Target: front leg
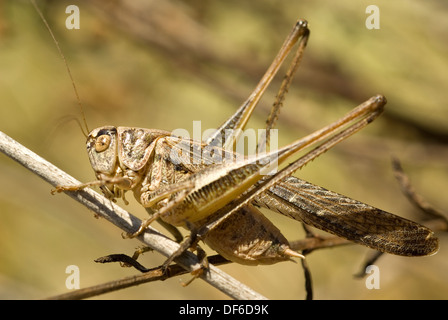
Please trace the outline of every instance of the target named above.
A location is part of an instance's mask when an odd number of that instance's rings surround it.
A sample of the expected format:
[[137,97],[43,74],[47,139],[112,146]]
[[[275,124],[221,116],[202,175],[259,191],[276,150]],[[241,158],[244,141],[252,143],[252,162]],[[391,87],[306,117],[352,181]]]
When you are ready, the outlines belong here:
[[196,227],[192,224],[187,223],[188,227],[191,231],[190,230],[190,235],[186,237],[184,241],[180,243],[180,247],[163,263],[162,267],[165,272],[169,266],[172,262],[186,251],[190,249],[192,252],[196,251],[199,262],[199,267],[191,272],[192,278],[186,282],[181,284],[183,287],[187,286],[194,280],[199,277],[207,271],[209,267],[209,265],[206,253],[198,244],[199,239],[197,236],[197,231]]
[[190,192],[194,185],[190,180],[185,182],[168,186],[159,190],[155,192],[144,192],[141,196],[141,204],[146,208],[151,208],[157,205],[158,209],[154,212],[150,218],[142,222],[139,228],[135,233],[126,235],[127,238],[133,238],[141,234],[153,221],[163,217],[164,215],[168,214],[175,209],[178,205],[182,203],[185,198]]

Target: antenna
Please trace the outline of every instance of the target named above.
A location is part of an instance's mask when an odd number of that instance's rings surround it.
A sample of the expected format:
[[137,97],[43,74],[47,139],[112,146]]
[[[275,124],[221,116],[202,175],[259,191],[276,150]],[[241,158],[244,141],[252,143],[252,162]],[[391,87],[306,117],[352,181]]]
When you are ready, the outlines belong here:
[[40,16],[51,36],[65,65],[71,81],[77,100],[82,116],[83,121],[85,128],[88,132],[84,132],[84,130],[78,120],[78,124],[80,125],[82,132],[87,139],[88,134],[90,131],[88,127],[83,108],[78,92],[77,88],[74,81],[71,71],[64,55],[60,47],[58,42],[53,33],[47,21],[43,15],[41,11],[34,0],[30,0],[35,9]]

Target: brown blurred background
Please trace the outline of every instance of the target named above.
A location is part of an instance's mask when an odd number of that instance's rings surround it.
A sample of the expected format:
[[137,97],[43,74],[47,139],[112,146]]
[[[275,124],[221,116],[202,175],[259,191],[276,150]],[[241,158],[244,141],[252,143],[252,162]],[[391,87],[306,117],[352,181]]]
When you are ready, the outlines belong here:
[[[311,182],[407,218],[419,220],[423,217],[400,191],[390,164],[391,154],[399,158],[418,192],[436,207],[448,212],[448,93],[448,4],[439,0],[419,1],[415,0],[375,1],[380,10],[380,30],[368,30],[365,26],[367,1],[278,1],[260,0],[256,2],[228,1],[72,1],[38,1],[49,22],[68,61],[81,97],[90,129],[107,124],[172,130],[180,127],[191,131],[193,120],[202,120],[202,130],[219,126],[249,95],[298,18],[309,20],[311,36],[306,53],[279,119],[279,145],[283,145],[329,123],[374,94],[383,93],[388,99],[385,114],[363,131],[305,167],[297,175]],[[98,257],[113,253],[132,253],[140,242],[122,239],[120,231],[105,221],[94,219],[93,214],[64,195],[50,196],[51,186],[5,156],[0,157],[0,299],[36,299],[65,292],[66,266],[77,265],[80,269],[80,286],[84,287],[138,273],[115,265],[99,265],[92,261]],[[83,182],[95,179],[85,152],[85,139],[74,121],[65,121],[70,115],[80,116],[70,79],[54,44],[38,15],[28,1],[0,1],[0,130]],[[377,262],[381,272],[381,289],[367,290],[364,281],[352,278],[371,250],[355,245],[317,251],[307,257],[313,278],[316,299],[448,299],[448,237],[438,232],[442,247],[437,255],[424,258],[408,258],[386,255]],[[303,299],[305,294],[303,272],[299,264],[283,263],[271,266],[251,267],[232,264],[221,268],[262,294],[272,299]],[[165,281],[144,285],[98,297],[120,299],[217,299],[228,298],[199,279],[186,288],[180,286],[179,277]],[[279,75],[267,93],[249,126],[261,129],[283,75]],[[288,238],[294,240],[303,237],[302,226],[278,215],[267,213]],[[67,30],[65,8],[73,3],[80,8],[80,30]],[[159,265],[164,259],[156,253],[146,253],[140,261],[147,267]],[[143,209],[133,202],[126,208],[143,219],[146,215]]]

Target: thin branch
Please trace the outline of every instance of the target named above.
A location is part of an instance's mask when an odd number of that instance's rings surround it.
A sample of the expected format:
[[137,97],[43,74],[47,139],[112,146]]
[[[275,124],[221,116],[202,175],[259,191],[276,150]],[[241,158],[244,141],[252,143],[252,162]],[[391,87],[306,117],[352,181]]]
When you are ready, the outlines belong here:
[[[176,265],[169,266],[168,271],[164,275],[160,267],[147,270],[144,274],[129,277],[51,297],[48,299],[82,299],[114,291],[148,282],[163,280],[179,275],[198,270],[200,263],[196,256],[190,252],[186,252],[176,260]],[[0,150],[8,156],[45,180],[55,187],[60,186],[78,185],[81,183],[0,131]],[[134,233],[141,224],[141,220],[121,208],[91,189],[83,189],[85,190],[65,193],[96,213],[114,224],[126,233]],[[230,297],[237,299],[267,299],[210,264],[208,271],[203,274],[201,278]],[[289,243],[292,249],[309,253],[315,250],[350,244],[354,242],[334,236],[323,237],[313,233],[307,227],[307,238]],[[439,211],[432,208],[428,211],[428,204],[419,197],[415,197],[415,192],[407,179],[403,180],[403,176],[407,178],[402,171],[400,166],[394,163],[396,173],[402,186],[407,192],[405,192],[418,207],[422,209],[432,217],[426,221],[426,225],[436,221],[440,224],[432,227],[436,230],[446,230],[447,226],[446,219]],[[168,257],[179,248],[179,244],[169,239],[152,228],[148,228],[137,238],[151,248]],[[312,298],[311,278],[308,267],[304,265],[305,276],[309,282],[307,286],[307,298]],[[209,257],[209,262],[219,265],[226,262]]]
[[384,255],[384,253],[379,251],[372,251],[366,259],[361,266],[360,270],[355,274],[354,275],[355,278],[361,279],[366,276],[366,269],[369,265],[373,265],[380,257]]
[[399,184],[403,193],[408,199],[410,202],[424,213],[430,217],[434,219],[440,219],[448,224],[448,221],[445,214],[440,210],[436,208],[431,204],[424,199],[421,195],[417,193],[412,185],[408,176],[406,175],[398,158],[392,157],[392,164],[394,172],[395,177]]
[[[79,185],[80,182],[44,159],[17,142],[2,132],[0,132],[0,151],[19,163],[55,187],[60,186]],[[118,227],[126,233],[132,233],[136,231],[141,224],[141,220],[89,188],[83,190],[74,192],[66,192],[66,194]],[[200,278],[232,298],[244,300],[259,299],[267,299],[212,265],[209,268]],[[152,228],[148,228],[136,239],[167,257],[171,256],[179,247],[179,244],[169,239]],[[190,252],[186,252],[174,261],[190,272],[198,269],[200,264],[196,256]]]
[[[154,281],[161,281],[185,274],[187,271],[177,264],[169,265],[165,273],[162,272],[162,266],[154,268],[148,269],[136,261],[134,257],[131,257],[124,254],[114,254],[96,259],[95,262],[103,263],[118,262],[134,267],[143,274],[130,276],[120,279],[107,282],[93,286],[71,291],[66,293],[47,298],[53,300],[76,300],[83,299],[108,293],[130,287]],[[315,250],[336,247],[341,245],[354,244],[348,240],[334,236],[322,237],[314,234],[304,239],[291,242],[290,245],[293,250],[307,252],[309,253]],[[311,274],[308,266],[301,259],[306,282],[305,287],[307,294],[306,299],[312,299],[312,289]],[[208,262],[216,266],[231,263],[231,261],[227,260],[218,254],[213,256],[207,257]]]
[[[162,266],[151,269],[146,269],[143,274],[135,275],[93,286],[71,291],[60,295],[49,297],[48,300],[78,300],[116,291],[130,287],[154,281],[162,281],[177,276],[182,275],[189,272],[177,264],[166,267],[168,268],[164,271]],[[230,262],[219,255],[215,255],[208,258],[209,263],[213,263],[215,265],[222,265]],[[126,255],[122,255],[116,260],[114,259],[118,257],[112,257],[111,261],[107,261],[110,256],[102,258],[100,262],[104,263],[107,262],[129,262],[133,259],[131,257],[123,258]],[[138,269],[141,271],[140,266]]]
[[312,251],[320,249],[329,248],[333,248],[338,246],[347,245],[351,245],[356,244],[349,240],[336,236],[327,236],[313,235],[313,236],[302,239],[301,240],[291,241],[290,244],[291,249],[309,254]]
[[306,296],[306,300],[313,300],[313,289],[311,273],[310,269],[306,260],[307,259],[301,259],[302,269],[303,267],[304,272],[305,282]]

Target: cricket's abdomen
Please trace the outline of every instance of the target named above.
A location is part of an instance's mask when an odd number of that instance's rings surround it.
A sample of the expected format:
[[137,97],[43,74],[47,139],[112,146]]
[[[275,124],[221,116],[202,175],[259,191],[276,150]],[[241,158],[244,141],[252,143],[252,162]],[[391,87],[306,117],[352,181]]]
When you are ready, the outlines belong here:
[[293,257],[302,257],[297,253],[292,251],[286,238],[281,234],[280,230],[276,227],[260,212],[252,206],[246,206],[225,220],[207,234],[204,240],[208,246],[230,261],[246,265],[272,264],[277,262],[289,260]]

